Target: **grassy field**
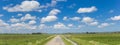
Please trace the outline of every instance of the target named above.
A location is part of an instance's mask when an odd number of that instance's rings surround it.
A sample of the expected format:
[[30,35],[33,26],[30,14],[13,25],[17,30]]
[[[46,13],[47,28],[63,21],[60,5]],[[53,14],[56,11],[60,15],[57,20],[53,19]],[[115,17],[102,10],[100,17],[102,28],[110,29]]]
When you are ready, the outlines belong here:
[[[63,36],[61,36],[63,40],[66,45],[73,45],[71,43],[67,41],[64,37],[65,37],[71,40],[79,45],[120,45],[120,34],[66,34]],[[33,34],[35,35],[29,34],[1,34],[0,37],[0,45],[43,45],[47,42],[54,37],[55,37],[55,36],[47,34]]]
[[64,40],[65,45],[72,45],[72,43],[67,40],[66,40],[64,36],[62,36],[63,42]]
[[8,34],[4,35],[6,34],[1,34],[0,37],[0,45],[44,45],[44,43],[45,43],[52,38],[54,37],[49,37],[52,35],[42,34],[36,35],[38,34],[34,35],[26,34]]
[[120,34],[69,34],[71,35],[66,35],[66,37],[72,40],[77,43],[79,44],[77,45],[120,45]]

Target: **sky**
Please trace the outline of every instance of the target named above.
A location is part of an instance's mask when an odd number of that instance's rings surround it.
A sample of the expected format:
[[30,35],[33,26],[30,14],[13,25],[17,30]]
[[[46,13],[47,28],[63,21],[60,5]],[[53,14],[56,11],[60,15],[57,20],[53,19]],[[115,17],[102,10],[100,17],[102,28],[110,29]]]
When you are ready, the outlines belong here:
[[120,6],[119,4],[120,0],[0,0],[0,33],[34,33],[38,32],[45,33],[69,33],[67,32],[73,33],[90,32],[111,32],[120,31]]

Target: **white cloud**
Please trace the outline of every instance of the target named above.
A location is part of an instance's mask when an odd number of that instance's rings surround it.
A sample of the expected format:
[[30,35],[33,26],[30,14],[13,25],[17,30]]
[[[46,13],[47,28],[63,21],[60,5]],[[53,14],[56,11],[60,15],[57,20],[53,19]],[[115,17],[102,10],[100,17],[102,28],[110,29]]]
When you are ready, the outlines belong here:
[[9,30],[9,27],[10,25],[2,20],[1,18],[0,20],[0,31],[5,30]]
[[79,21],[80,21],[81,18],[79,17],[73,17],[69,18],[65,16],[64,18],[63,16],[63,20],[66,20],[64,21],[68,20]]
[[32,20],[30,21],[29,22],[30,25],[37,23],[35,20]]
[[18,16],[22,16],[24,14],[18,14]]
[[100,28],[106,27],[110,25],[109,23],[102,23],[102,24],[97,27]]
[[98,22],[94,22],[90,23],[90,25],[94,26],[98,25]]
[[94,21],[94,19],[90,17],[84,17],[82,20],[82,22],[86,23],[90,23]]
[[43,7],[55,7],[56,6],[58,2],[66,2],[68,0],[51,0],[51,3],[47,3],[47,5]]
[[10,21],[10,22],[15,23],[20,21],[20,20],[15,18],[11,18]]
[[26,29],[31,30],[36,30],[37,28],[37,26],[35,25],[26,25]]
[[80,29],[85,26],[83,25],[78,25],[78,29]]
[[73,24],[68,24],[68,27],[73,27]]
[[79,8],[77,12],[80,13],[88,13],[92,12],[97,11],[97,8],[94,6],[90,7],[84,8]]
[[44,17],[41,19],[41,23],[49,22],[57,20],[57,17],[53,15],[54,16],[50,16]]
[[51,2],[49,3],[44,4],[46,5],[41,5],[39,8],[47,10],[45,9],[50,8],[52,7],[52,8],[57,6],[57,3],[60,2],[66,2],[68,0],[51,0]]
[[50,5],[52,6],[56,6],[57,2],[56,0],[52,0]]
[[25,27],[25,23],[17,23],[15,24],[11,24],[12,27]]
[[88,25],[93,26],[95,26],[99,24],[99,22],[96,22],[98,21],[93,18],[89,17],[83,17],[82,22],[83,22]]
[[111,20],[116,20],[114,21],[120,20],[120,15],[118,16],[111,17]]
[[59,11],[61,10],[55,9],[54,9],[50,11],[48,15],[48,16],[41,18],[41,23],[49,22],[56,21],[58,19],[56,15],[61,12]]
[[39,27],[39,29],[47,29],[51,28],[52,29],[51,27],[53,26],[48,26],[44,24],[40,24]]
[[5,27],[10,25],[4,22],[4,21],[0,19],[0,27]]
[[26,1],[28,0],[24,1],[20,4],[18,4],[12,7],[8,6],[2,8],[5,10],[6,10],[10,12],[23,12],[30,11],[34,11],[38,9],[39,9],[40,5],[40,3],[36,1]]
[[37,10],[38,12],[42,12],[42,10]]
[[66,17],[63,17],[63,20],[68,20],[68,17],[64,16]]
[[50,1],[52,2],[41,5],[38,1],[32,0],[33,1],[27,0],[24,1],[20,3],[22,4],[17,4],[14,6],[13,4],[3,7],[3,9],[8,11],[9,12],[24,12],[33,11],[42,12],[42,10],[45,10],[49,8],[52,8],[58,5],[56,4],[59,2],[66,2],[68,0],[52,0]]
[[11,24],[11,29],[16,30],[27,30],[25,29],[29,30],[33,30],[37,29],[37,26],[36,25],[32,25],[22,22],[23,23],[19,23]]
[[39,29],[43,29],[47,27],[45,24],[40,24],[39,27]]
[[50,11],[49,14],[50,15],[56,15],[61,12],[61,11],[57,9],[54,9]]
[[53,26],[55,30],[56,29],[69,29],[67,26],[62,23],[58,23]]
[[31,16],[31,14],[27,14],[23,17],[21,17],[21,21],[32,20],[36,20],[36,16]]
[[[15,19],[13,15],[12,17],[9,21],[12,23],[15,23],[25,21],[30,20],[29,24],[30,23],[34,21],[35,20],[36,20],[36,16],[32,16],[31,14],[25,14],[25,16],[24,16],[21,15],[23,14],[18,14],[18,16],[21,16],[23,17],[17,19],[16,17]],[[35,23],[36,22],[34,22],[34,23]]]
[[73,18],[69,18],[74,21],[79,21],[80,19],[80,17],[71,17]]

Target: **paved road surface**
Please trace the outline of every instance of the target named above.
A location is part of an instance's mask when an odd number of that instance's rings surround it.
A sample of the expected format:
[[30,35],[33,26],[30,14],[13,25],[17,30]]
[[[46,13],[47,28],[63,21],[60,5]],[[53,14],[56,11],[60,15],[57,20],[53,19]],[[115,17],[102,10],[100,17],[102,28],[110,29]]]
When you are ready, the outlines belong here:
[[55,37],[46,44],[47,45],[65,45],[62,39],[58,34],[56,37]]

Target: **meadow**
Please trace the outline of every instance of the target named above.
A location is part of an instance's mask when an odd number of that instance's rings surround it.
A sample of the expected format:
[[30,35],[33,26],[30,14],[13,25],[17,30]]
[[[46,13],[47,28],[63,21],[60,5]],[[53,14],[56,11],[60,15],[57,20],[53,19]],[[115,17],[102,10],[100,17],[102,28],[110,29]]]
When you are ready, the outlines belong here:
[[43,45],[52,38],[54,37],[49,37],[52,35],[44,34],[33,34],[35,35],[31,34],[0,34],[0,45]]
[[120,34],[70,34],[65,36],[69,39],[70,39],[75,42],[79,45],[120,45]]

